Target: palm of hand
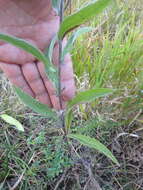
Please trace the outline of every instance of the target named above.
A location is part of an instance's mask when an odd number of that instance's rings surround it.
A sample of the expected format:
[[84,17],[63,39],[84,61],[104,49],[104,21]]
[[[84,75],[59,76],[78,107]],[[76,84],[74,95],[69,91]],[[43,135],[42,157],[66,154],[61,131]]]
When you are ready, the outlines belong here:
[[[58,30],[59,20],[55,14],[51,7],[50,0],[13,0],[6,0],[1,3],[0,1],[0,32],[7,33],[24,39],[35,45],[43,51],[46,46],[47,46],[54,35]],[[52,85],[45,75],[44,67],[42,63],[38,61],[31,55],[11,45],[6,43],[0,42],[0,67],[5,73],[11,82],[21,88],[26,92],[36,98],[43,103],[55,108],[60,109],[59,101],[55,94],[55,90],[54,90]],[[63,103],[73,97],[75,89],[74,86],[73,73],[71,60],[69,54],[65,59],[65,64],[61,67],[62,75],[61,79],[63,91]],[[58,46],[56,45],[54,49],[53,58],[54,64],[58,65]]]

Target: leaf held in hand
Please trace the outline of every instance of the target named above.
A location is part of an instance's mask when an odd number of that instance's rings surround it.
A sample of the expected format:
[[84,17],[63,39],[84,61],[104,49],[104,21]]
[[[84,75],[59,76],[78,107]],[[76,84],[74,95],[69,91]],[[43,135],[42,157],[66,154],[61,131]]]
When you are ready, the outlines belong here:
[[102,153],[109,158],[116,164],[119,166],[120,166],[119,163],[115,157],[112,153],[107,147],[97,140],[88,136],[83,135],[79,134],[69,134],[68,137],[74,139],[78,141],[82,144],[89,147],[89,148],[93,148],[97,150]]
[[52,118],[56,118],[57,116],[55,111],[54,111],[46,105],[41,103],[30,96],[22,91],[22,90],[16,87],[14,87],[14,89],[18,96],[22,101],[25,104],[34,111],[44,116],[50,117]]
[[92,0],[91,3],[90,3],[86,6],[73,14],[65,18],[62,23],[59,30],[59,34],[58,34],[60,38],[63,38],[67,32],[71,31],[72,30],[80,25],[84,23],[90,19],[94,16],[98,15],[100,13],[112,2],[114,1],[112,0]]
[[42,52],[35,46],[22,39],[14,37],[14,36],[9,35],[1,33],[0,34],[0,40],[6,41],[7,42],[17,47],[22,49],[31,54],[39,60],[43,62],[45,66],[46,73],[48,77],[53,83],[57,90],[58,83],[58,80],[57,71],[56,67],[52,64],[50,62]]
[[24,129],[21,123],[12,117],[6,114],[2,114],[0,117],[7,123],[11,125],[15,126],[16,129],[20,131],[24,132]]

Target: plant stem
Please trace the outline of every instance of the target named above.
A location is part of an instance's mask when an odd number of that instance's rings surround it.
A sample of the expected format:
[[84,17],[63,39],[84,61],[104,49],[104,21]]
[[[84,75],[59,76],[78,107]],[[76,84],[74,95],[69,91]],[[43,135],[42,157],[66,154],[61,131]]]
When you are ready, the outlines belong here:
[[[62,39],[59,39],[59,68],[58,72],[59,82],[59,86],[58,90],[59,98],[60,106],[62,109],[62,105],[61,90],[62,92],[61,87],[61,65],[63,64],[62,55],[62,50],[63,46],[62,43]],[[61,0],[60,3],[60,16],[59,14],[60,18],[60,26],[63,20],[64,14],[64,0]]]
[[[58,44],[59,42],[59,67],[58,72],[59,84],[58,91],[60,106],[62,109],[62,96],[61,81],[61,67],[63,63],[64,60],[62,58],[62,51],[63,47],[62,43],[62,39],[59,39]],[[59,12],[60,20],[60,26],[62,22],[64,17],[64,0],[61,0],[60,3],[60,14]],[[63,109],[60,116],[62,128],[65,130],[65,121],[64,112]]]
[[[58,72],[59,70],[58,76],[59,74],[59,86],[58,90],[59,98],[60,106],[62,109],[62,90],[64,89],[61,89],[61,67],[64,63],[64,59],[62,57],[63,40],[61,39],[58,40],[59,44],[59,68]],[[66,141],[69,152],[70,154],[70,146],[68,140],[66,128],[65,123],[65,113],[63,109],[60,115],[61,124],[64,131],[65,136],[64,137],[65,141]],[[60,24],[62,23],[64,16],[64,0],[61,0],[60,3],[60,15],[59,13],[60,19]]]

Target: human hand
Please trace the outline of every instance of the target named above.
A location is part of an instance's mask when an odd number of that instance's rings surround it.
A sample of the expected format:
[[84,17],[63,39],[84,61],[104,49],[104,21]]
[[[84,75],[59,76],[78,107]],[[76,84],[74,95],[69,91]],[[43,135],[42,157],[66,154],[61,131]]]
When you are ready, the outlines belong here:
[[[36,46],[42,51],[49,45],[50,41],[54,35],[58,31],[59,23],[59,18],[55,14],[52,8],[50,0],[12,0],[6,0],[4,1],[0,0],[0,32],[10,34],[15,36],[26,40]],[[33,57],[33,56],[22,50],[9,44],[0,41],[0,68],[6,75],[11,82],[15,85],[19,87],[24,91],[40,101],[41,102],[50,106],[56,109],[62,109],[60,106],[59,99],[56,95],[55,90],[45,74],[44,65]],[[75,90],[72,65],[71,59],[69,55],[66,55],[64,63],[61,68],[61,75],[62,93],[63,105],[74,96]],[[54,49],[53,58],[53,63],[58,65],[58,45],[56,44]]]

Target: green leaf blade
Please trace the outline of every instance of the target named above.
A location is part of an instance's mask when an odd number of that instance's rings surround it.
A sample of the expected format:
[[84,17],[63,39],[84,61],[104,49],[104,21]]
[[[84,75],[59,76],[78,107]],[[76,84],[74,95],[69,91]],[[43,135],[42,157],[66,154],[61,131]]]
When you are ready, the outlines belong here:
[[62,55],[62,59],[64,60],[65,55],[71,51],[73,47],[73,45],[75,41],[79,36],[91,31],[93,28],[94,27],[82,27],[80,28],[74,32],[67,42],[67,43],[63,50]]
[[10,116],[6,114],[2,114],[0,117],[7,123],[11,125],[15,126],[16,129],[22,132],[24,132],[24,129],[21,123],[17,120]]
[[117,160],[110,150],[104,145],[102,143],[95,139],[84,135],[78,134],[69,134],[68,137],[74,139],[78,141],[82,144],[89,147],[89,148],[93,148],[97,150],[101,153],[102,153],[110,159],[116,164],[119,166],[120,166],[119,162]]
[[46,105],[39,102],[27,94],[25,93],[20,89],[16,87],[14,87],[14,89],[18,96],[25,105],[26,105],[34,111],[42,115],[43,116],[51,117],[52,118],[56,118],[57,116],[56,112],[54,111]]
[[72,30],[80,25],[84,23],[90,19],[94,16],[98,15],[100,13],[112,2],[114,1],[112,0],[92,0],[94,1],[90,1],[92,2],[90,3],[85,7],[81,9],[77,12],[65,18],[60,27],[59,34],[59,38],[63,38],[67,32],[71,31]]
[[[56,34],[51,41],[49,46],[46,48],[45,47],[45,51],[44,54],[49,61],[49,64],[52,65],[53,65],[52,63],[52,59],[54,48],[55,45],[58,40],[58,38]],[[54,66],[55,70],[56,71],[51,72],[52,66],[50,70],[48,64],[47,66],[47,63],[45,67],[47,75],[49,78],[52,78],[52,80],[57,91],[58,92],[57,88],[58,89],[59,82],[58,81],[58,69],[55,67]],[[56,77],[53,77],[53,72],[54,72],[54,76]]]
[[46,73],[48,77],[53,83],[57,90],[58,83],[58,81],[57,68],[52,64],[51,64],[47,57],[35,46],[29,43],[25,40],[9,35],[1,33],[0,34],[0,40],[2,40],[11,44],[31,54],[39,60],[44,63],[45,67]]
[[68,109],[70,109],[75,105],[84,103],[93,101],[98,98],[106,96],[113,93],[115,91],[114,89],[102,88],[96,88],[98,89],[93,89],[78,93],[75,98],[72,99],[68,104]]
[[44,53],[46,57],[47,57],[50,62],[51,63],[52,63],[52,59],[55,43],[56,45],[56,41],[58,41],[58,38],[56,34],[51,41],[49,46],[45,49],[45,53]]
[[9,43],[17,47],[22,49],[36,57],[37,59],[43,62],[47,62],[45,63],[49,64],[48,61],[42,52],[35,46],[29,43],[25,40],[18,38],[17,38],[13,36],[1,33],[0,34],[0,39]]

